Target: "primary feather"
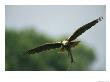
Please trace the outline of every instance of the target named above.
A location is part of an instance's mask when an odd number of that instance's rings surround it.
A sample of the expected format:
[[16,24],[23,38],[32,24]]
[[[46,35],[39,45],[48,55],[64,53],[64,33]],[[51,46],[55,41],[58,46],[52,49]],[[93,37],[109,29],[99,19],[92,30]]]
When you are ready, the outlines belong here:
[[48,50],[58,48],[60,48],[62,44],[59,42],[57,43],[48,43],[37,47],[29,50],[25,53],[30,54],[32,54],[37,53]]
[[69,42],[73,40],[74,40],[83,33],[87,30],[91,28],[93,26],[100,21],[102,21],[103,17],[99,17],[98,19],[94,20],[91,22],[84,25],[75,31],[72,36],[71,35],[68,39]]

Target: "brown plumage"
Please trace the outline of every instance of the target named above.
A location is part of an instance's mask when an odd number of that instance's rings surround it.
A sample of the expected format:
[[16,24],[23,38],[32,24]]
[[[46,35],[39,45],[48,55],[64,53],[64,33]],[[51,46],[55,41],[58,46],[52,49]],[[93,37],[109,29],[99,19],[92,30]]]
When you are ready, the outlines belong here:
[[74,41],[75,39],[87,30],[89,29],[100,21],[102,21],[103,17],[99,17],[99,18],[92,21],[84,25],[75,31],[72,35],[73,36],[71,36],[67,39],[64,40],[64,41],[53,43],[48,43],[37,47],[26,51],[27,54],[32,54],[37,53],[48,50],[58,48],[60,48],[61,52],[62,51],[66,50],[68,52],[68,56],[72,57],[71,58],[71,62],[74,62],[73,57],[71,52],[71,48],[75,47],[80,41]]
[[32,49],[27,51],[28,54],[32,54],[37,53],[48,50],[56,48],[60,48],[62,44],[60,43],[47,43],[45,44]]
[[70,41],[74,40],[83,33],[87,30],[89,29],[100,21],[102,21],[103,17],[99,17],[99,18],[88,23],[77,29],[73,34],[73,35],[68,38],[68,41]]

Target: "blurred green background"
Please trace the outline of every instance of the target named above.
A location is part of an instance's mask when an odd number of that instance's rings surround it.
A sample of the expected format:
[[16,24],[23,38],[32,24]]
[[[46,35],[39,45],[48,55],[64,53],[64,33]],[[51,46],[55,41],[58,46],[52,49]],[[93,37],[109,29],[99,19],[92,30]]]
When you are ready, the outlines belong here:
[[[5,66],[6,70],[82,70],[101,71],[105,71],[106,69],[106,6],[104,5],[6,5],[5,8],[5,23],[6,29],[5,27],[6,36],[5,34],[6,40],[6,47],[6,52],[5,56],[6,56],[5,60],[6,62]],[[59,49],[52,50],[44,52],[38,54],[28,55],[24,55],[23,53],[27,50],[43,44],[45,43],[52,42],[61,41],[68,37],[77,29],[81,26],[88,23],[93,20],[99,17],[100,16],[101,16],[105,19],[94,26],[94,27],[87,31],[82,35],[77,38],[82,42],[76,47],[77,48],[72,49],[74,57],[76,64],[72,64],[70,67],[70,58],[68,57],[66,52],[64,53],[58,53]]]
[[[40,45],[44,43],[55,42],[53,41],[55,40],[50,37],[44,34],[39,33],[39,32],[32,28],[33,29],[20,29],[22,30],[10,29],[6,28],[5,33],[5,50],[5,70],[10,71],[55,71],[53,70],[58,71],[75,70],[73,71],[91,70],[90,67],[90,66],[95,59],[95,54],[93,50],[93,49],[86,45],[82,42],[76,47],[73,49],[72,50],[73,56],[74,54],[74,58],[76,62],[76,63],[71,64],[70,59],[67,55],[67,53],[58,53],[59,51],[59,49],[50,50],[48,51],[37,54],[37,53],[32,55],[28,55],[24,54],[25,51],[29,49],[33,48]],[[54,41],[57,41],[63,40],[64,36],[63,35],[63,39],[62,37],[57,39],[57,40]]]

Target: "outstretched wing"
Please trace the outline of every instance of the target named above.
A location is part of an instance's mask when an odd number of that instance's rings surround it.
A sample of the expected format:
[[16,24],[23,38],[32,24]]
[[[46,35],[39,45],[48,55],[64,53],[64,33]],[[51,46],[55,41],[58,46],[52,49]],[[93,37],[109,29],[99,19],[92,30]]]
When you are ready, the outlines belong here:
[[100,21],[102,21],[103,17],[99,17],[98,19],[94,20],[93,21],[89,23],[84,25],[75,31],[72,36],[71,35],[68,39],[68,41],[76,40],[75,39],[87,30],[91,28],[93,26]]
[[62,44],[59,42],[57,43],[48,43],[37,47],[29,50],[25,53],[28,54],[32,54],[37,53],[48,50],[56,48],[60,48]]

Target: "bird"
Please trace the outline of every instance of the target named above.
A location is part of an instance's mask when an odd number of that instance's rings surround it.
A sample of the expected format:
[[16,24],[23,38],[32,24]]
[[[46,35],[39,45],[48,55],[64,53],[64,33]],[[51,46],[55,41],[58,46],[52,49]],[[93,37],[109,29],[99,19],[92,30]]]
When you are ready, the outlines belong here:
[[79,37],[78,36],[82,35],[82,33],[83,33],[87,30],[94,26],[95,25],[99,22],[102,21],[103,17],[101,16],[96,19],[84,25],[83,25],[76,30],[70,37],[65,39],[62,41],[51,43],[46,43],[42,45],[36,47],[28,50],[27,49],[26,54],[32,54],[39,53],[43,51],[46,51],[52,49],[60,48],[61,53],[62,52],[67,51],[68,53],[68,57],[69,55],[71,59],[71,63],[75,62],[73,58],[72,51],[71,49],[78,45],[80,42],[81,41],[77,41],[75,40]]

